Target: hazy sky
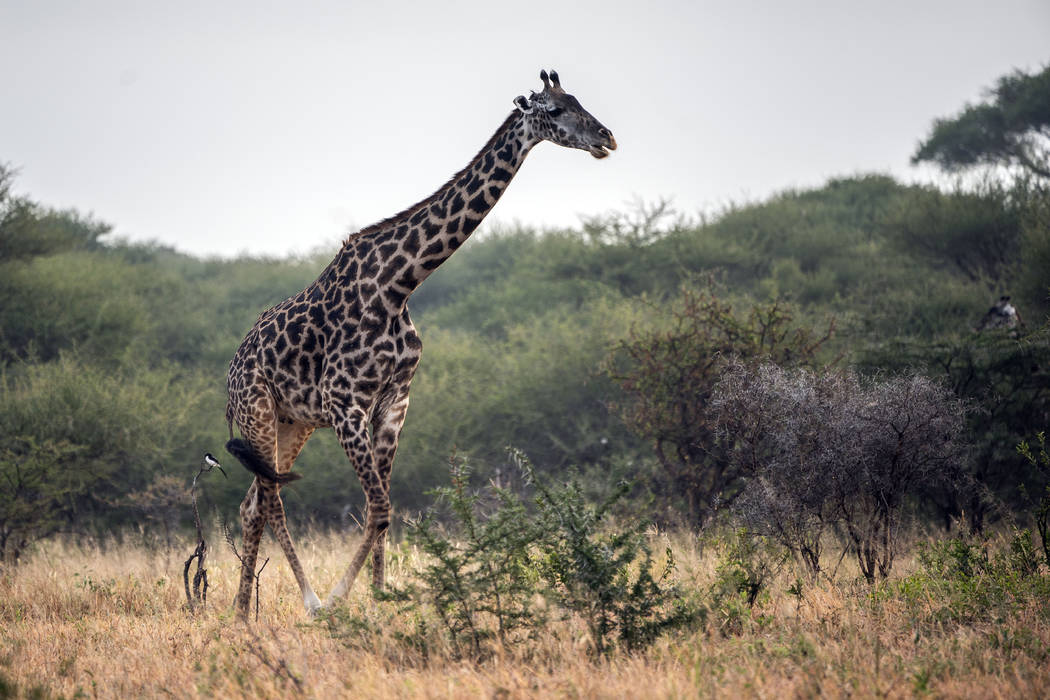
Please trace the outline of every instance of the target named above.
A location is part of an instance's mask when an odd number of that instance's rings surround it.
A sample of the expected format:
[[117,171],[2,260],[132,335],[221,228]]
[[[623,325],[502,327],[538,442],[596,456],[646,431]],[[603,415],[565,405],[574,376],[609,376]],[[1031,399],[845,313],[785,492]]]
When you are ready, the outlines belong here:
[[633,199],[670,198],[682,212],[713,211],[731,201],[754,201],[781,189],[819,185],[831,176],[881,170],[909,180],[933,174],[909,167],[908,158],[934,118],[953,114],[1011,69],[1037,70],[1050,61],[1050,2],[1046,0],[671,2],[501,2],[497,0],[450,2],[272,2],[0,1],[0,160],[20,169],[16,190],[46,204],[90,212],[133,240],[153,239],[198,254],[280,254],[334,244],[345,233],[383,218],[428,195],[468,162],[506,116],[516,95],[540,89],[539,69],[556,67],[566,89],[613,131],[621,148],[602,161],[545,143],[535,149],[487,223],[519,221],[540,226],[575,225],[579,217],[622,208]]

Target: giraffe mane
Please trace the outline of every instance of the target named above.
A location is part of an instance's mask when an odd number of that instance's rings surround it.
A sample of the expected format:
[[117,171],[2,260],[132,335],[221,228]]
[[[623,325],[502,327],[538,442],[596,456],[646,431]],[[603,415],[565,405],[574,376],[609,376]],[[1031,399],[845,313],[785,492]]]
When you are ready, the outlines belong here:
[[426,207],[440,199],[440,195],[449,187],[470,171],[493,145],[501,133],[520,116],[518,110],[513,110],[501,125],[467,165],[450,177],[448,181],[426,198],[407,207],[400,212],[350,234],[342,243],[343,247],[360,237],[385,229],[393,223],[403,219],[412,212]]

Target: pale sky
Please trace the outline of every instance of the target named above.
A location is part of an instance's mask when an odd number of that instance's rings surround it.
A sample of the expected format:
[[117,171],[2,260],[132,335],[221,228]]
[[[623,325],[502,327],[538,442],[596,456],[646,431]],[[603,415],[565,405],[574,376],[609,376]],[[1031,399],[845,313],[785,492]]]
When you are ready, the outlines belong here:
[[515,222],[542,227],[578,225],[579,217],[624,208],[631,200],[669,198],[682,213],[713,212],[730,202],[756,201],[784,188],[818,186],[830,177],[875,171],[926,181],[934,171],[910,167],[909,157],[936,117],[950,116],[1015,67],[1034,72],[1050,61],[1050,2],[1045,0],[736,1],[423,2],[260,2],[0,0],[0,160],[19,169],[16,190],[52,207],[73,207],[114,225],[116,234],[135,240],[155,240],[193,254],[287,254],[333,245],[345,234],[396,212],[433,192],[472,157],[510,112],[514,96],[541,89],[540,68],[557,68],[564,87],[613,132],[621,148],[602,161],[546,143],[536,147],[486,224]]

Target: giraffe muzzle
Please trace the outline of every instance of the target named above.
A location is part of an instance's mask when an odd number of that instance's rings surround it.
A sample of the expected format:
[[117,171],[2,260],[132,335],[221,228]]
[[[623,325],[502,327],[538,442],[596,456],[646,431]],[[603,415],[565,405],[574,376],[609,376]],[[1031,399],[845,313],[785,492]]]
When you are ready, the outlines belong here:
[[603,128],[598,132],[605,142],[598,144],[593,144],[588,148],[591,155],[598,159],[606,158],[609,154],[609,151],[616,150],[617,144],[612,134],[607,129]]

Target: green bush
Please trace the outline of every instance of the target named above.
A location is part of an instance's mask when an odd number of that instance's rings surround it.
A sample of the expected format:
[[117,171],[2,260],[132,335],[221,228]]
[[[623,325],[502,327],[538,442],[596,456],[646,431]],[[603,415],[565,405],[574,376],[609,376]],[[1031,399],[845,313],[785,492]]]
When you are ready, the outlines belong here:
[[420,588],[411,587],[400,592],[402,598],[418,596],[432,607],[448,635],[452,645],[460,654],[479,660],[490,652],[489,643],[494,640],[504,649],[527,638],[544,624],[543,610],[535,605],[538,580],[531,546],[541,534],[537,523],[529,519],[521,501],[508,490],[493,487],[490,496],[496,498],[488,517],[481,517],[481,496],[470,489],[468,482],[470,472],[465,461],[453,457],[450,461],[451,485],[433,490],[438,505],[448,509],[455,529],[445,532],[436,521],[437,513],[433,510],[421,519],[410,523],[407,532],[408,543],[419,547],[430,559],[417,573]]
[[[428,557],[414,581],[380,596],[387,611],[414,618],[414,631],[400,634],[398,642],[424,652],[435,643],[426,630],[440,627],[454,655],[478,660],[532,638],[551,622],[548,605],[562,612],[562,620],[580,620],[588,627],[594,655],[606,655],[618,648],[629,652],[646,648],[663,632],[695,624],[705,612],[673,582],[674,559],[668,548],[664,567],[657,573],[642,522],[624,530],[613,529],[608,517],[609,508],[627,492],[622,486],[600,506],[585,501],[580,486],[572,482],[559,487],[545,485],[522,453],[511,453],[528,483],[536,487],[534,512],[509,490],[492,487],[482,493],[469,490],[468,471],[462,460],[451,459],[451,486],[434,490],[438,504],[421,519],[408,523],[407,539]],[[336,636],[358,640],[369,628],[360,616],[339,609],[325,619],[325,623]],[[438,519],[441,514],[449,518],[444,528]]]
[[105,371],[65,354],[53,363],[23,366],[0,375],[0,433],[6,437],[0,456],[0,477],[5,485],[0,502],[0,530],[18,530],[22,535],[6,535],[14,550],[8,552],[9,559],[35,538],[59,530],[85,533],[126,521],[128,514],[121,496],[148,484],[156,473],[170,472],[174,464],[194,465],[205,450],[196,422],[204,388],[199,376],[181,376],[173,369]]
[[917,634],[928,633],[984,621],[995,622],[1021,610],[1027,610],[1045,619],[1050,615],[1050,577],[1032,570],[1028,556],[1018,556],[1018,535],[1008,546],[994,556],[989,554],[987,542],[959,539],[951,539],[919,545],[920,569],[912,575],[889,583],[871,594],[877,602],[898,598],[907,605],[911,622]]
[[514,457],[529,481],[536,486],[539,521],[544,530],[540,554],[540,570],[557,605],[581,617],[589,629],[594,652],[598,655],[606,654],[617,645],[629,651],[647,647],[662,632],[693,624],[703,616],[703,611],[673,583],[674,558],[668,547],[663,570],[654,575],[654,561],[645,531],[648,523],[641,521],[624,530],[607,530],[609,508],[627,493],[627,484],[621,484],[607,500],[598,505],[585,501],[579,484],[570,482],[560,487],[549,487],[537,478],[531,465],[521,452],[514,452]]

